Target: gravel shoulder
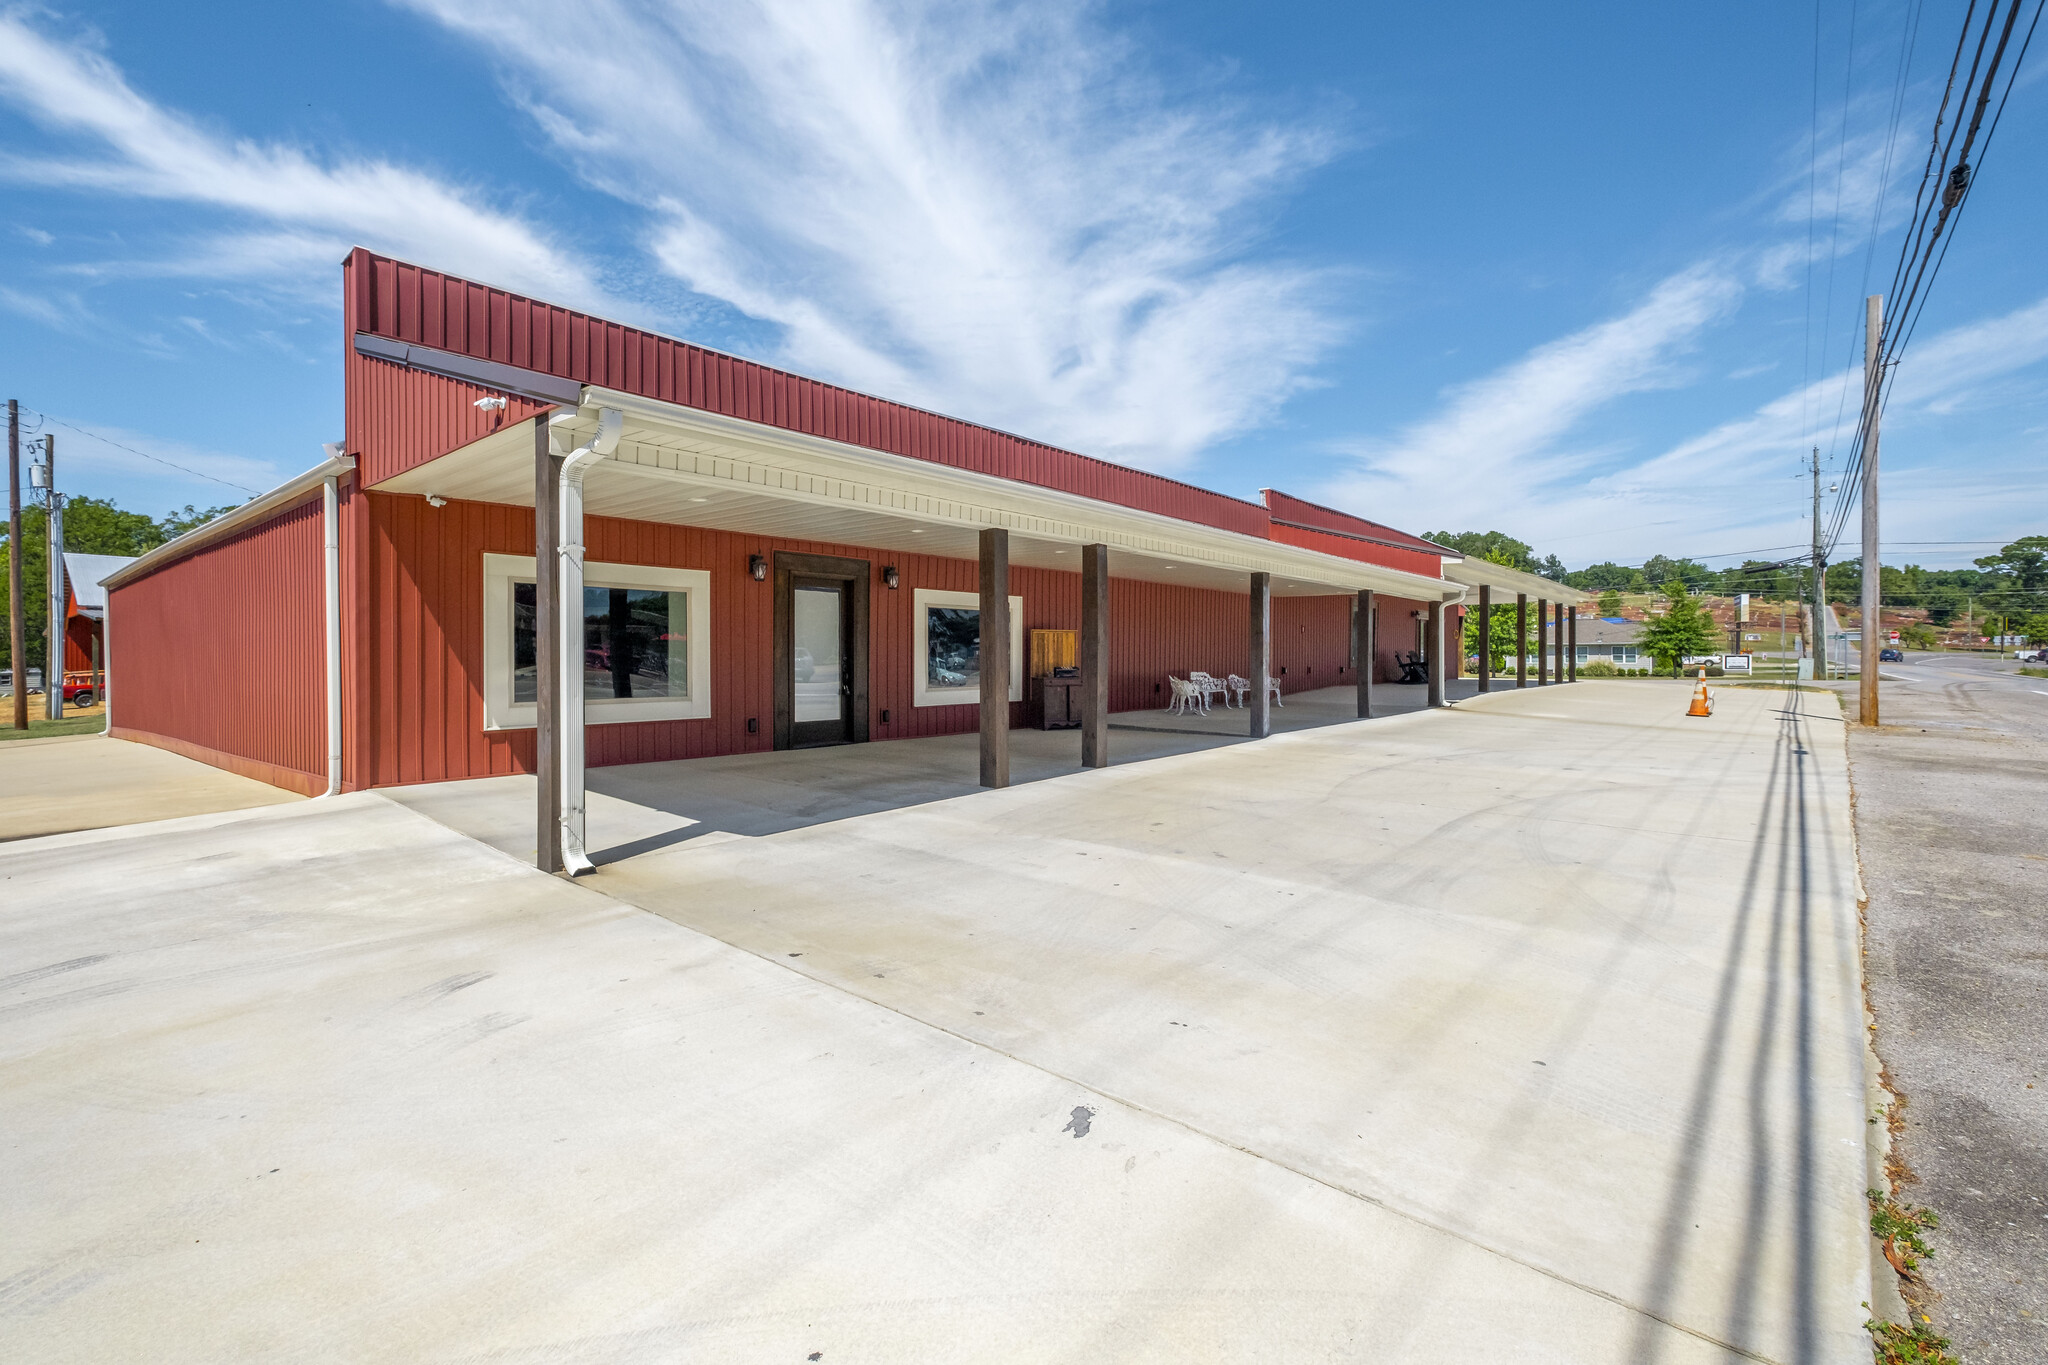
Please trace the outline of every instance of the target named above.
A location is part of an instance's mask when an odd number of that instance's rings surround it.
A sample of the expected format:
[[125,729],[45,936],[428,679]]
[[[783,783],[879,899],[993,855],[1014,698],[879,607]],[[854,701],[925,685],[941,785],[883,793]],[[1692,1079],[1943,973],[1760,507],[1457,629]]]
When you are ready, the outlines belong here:
[[1966,1363],[2037,1362],[2048,1357],[2048,838],[2048,680],[2021,677],[2010,661],[1916,654],[1903,665],[1886,665],[1881,728],[1847,727],[1859,850],[1868,891],[1867,970],[1879,1052],[1903,1104],[1895,1124],[1901,1200],[1933,1208],[1941,1220],[1920,1284],[1905,1286]]

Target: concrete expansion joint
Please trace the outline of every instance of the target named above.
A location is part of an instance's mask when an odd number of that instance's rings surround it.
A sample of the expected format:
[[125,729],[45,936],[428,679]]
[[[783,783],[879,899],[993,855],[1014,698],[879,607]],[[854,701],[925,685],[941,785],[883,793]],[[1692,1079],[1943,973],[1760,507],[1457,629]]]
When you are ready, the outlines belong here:
[[1745,1359],[1768,1365],[1787,1365],[1775,1357],[1753,1351],[1646,1307],[1616,1293],[1578,1279],[1452,1227],[1417,1210],[1343,1184],[1227,1138],[1178,1117],[868,995],[816,973],[799,953],[772,954],[679,922],[604,892],[601,878],[595,883],[583,882],[583,888],[688,933],[722,944],[865,1006],[873,1007],[955,1040],[979,1052],[995,1056],[1077,1088],[1098,1099],[1171,1126],[1203,1142],[1235,1152],[1483,1252]]

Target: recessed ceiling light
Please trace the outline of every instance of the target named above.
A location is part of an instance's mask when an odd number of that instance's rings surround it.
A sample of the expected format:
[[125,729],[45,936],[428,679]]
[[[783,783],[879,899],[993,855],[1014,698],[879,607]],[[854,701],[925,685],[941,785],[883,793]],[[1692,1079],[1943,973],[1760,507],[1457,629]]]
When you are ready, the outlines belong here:
[[922,534],[925,532],[920,528],[911,528],[911,534]]
[[694,496],[689,500],[694,503],[703,503],[709,501],[708,497],[700,496]]

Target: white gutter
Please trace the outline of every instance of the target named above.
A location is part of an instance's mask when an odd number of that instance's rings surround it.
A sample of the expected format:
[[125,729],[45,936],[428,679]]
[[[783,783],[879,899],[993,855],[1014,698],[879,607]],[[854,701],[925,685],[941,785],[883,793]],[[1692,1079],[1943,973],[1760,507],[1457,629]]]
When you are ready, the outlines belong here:
[[[623,427],[623,415],[615,407],[600,410],[596,432],[589,442],[565,454],[559,481],[558,544],[558,612],[560,633],[557,699],[563,723],[558,753],[561,779],[560,827],[564,870],[572,877],[595,870],[586,850],[585,728],[584,669],[585,658],[584,581],[584,479],[590,468],[616,450]],[[574,413],[559,413],[563,423],[574,419]]]
[[327,787],[321,796],[332,797],[340,792],[342,780],[342,745],[340,627],[340,561],[338,515],[338,475],[328,475],[323,486],[326,722],[327,738]]
[[[641,422],[712,440],[746,444],[771,457],[760,463],[791,475],[766,488],[748,483],[746,491],[822,506],[846,506],[847,497],[815,491],[806,485],[865,486],[877,495],[867,506],[891,510],[927,524],[946,523],[973,529],[1002,525],[1016,534],[1077,544],[1101,542],[1120,549],[1243,572],[1268,571],[1276,578],[1324,584],[1342,591],[1368,588],[1397,597],[1454,604],[1466,598],[1463,584],[1094,499],[1087,496],[875,450],[589,384],[583,388],[582,409],[605,408]],[[739,480],[699,473],[687,479],[712,486]],[[647,472],[676,477],[673,471],[653,469],[629,453],[621,459]],[[716,461],[729,465],[742,458],[722,453]],[[563,411],[555,421],[572,420],[578,415]]]
[[210,544],[215,543],[302,502],[319,491],[326,480],[355,470],[354,458],[336,455],[314,468],[203,525],[143,555],[102,579],[102,586],[111,589],[130,584]]
[[1572,606],[1577,606],[1594,599],[1594,594],[1571,588],[1556,581],[1475,558],[1444,561],[1443,572],[1445,580],[1475,589],[1483,585],[1499,590]]
[[109,614],[103,610],[101,621],[102,671],[100,700],[103,707],[103,728],[100,734],[110,737],[112,729],[112,703],[111,698],[113,674],[112,665],[110,623]]

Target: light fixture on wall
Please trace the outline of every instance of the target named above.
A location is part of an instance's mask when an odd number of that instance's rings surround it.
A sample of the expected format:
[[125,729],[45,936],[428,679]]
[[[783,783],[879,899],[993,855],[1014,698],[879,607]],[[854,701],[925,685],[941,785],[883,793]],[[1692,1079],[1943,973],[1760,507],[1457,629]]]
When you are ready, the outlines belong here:
[[473,406],[478,410],[489,413],[503,411],[507,406],[507,401],[505,397],[493,395],[477,399],[473,402]]
[[749,557],[749,571],[752,578],[756,581],[765,581],[768,573],[768,563],[764,556],[755,553]]
[[900,585],[900,575],[897,567],[892,565],[884,568],[882,572],[882,577],[886,587],[891,590],[897,590]]
[[446,505],[446,499],[440,497],[432,493],[426,495],[426,500],[429,506],[437,509]]

